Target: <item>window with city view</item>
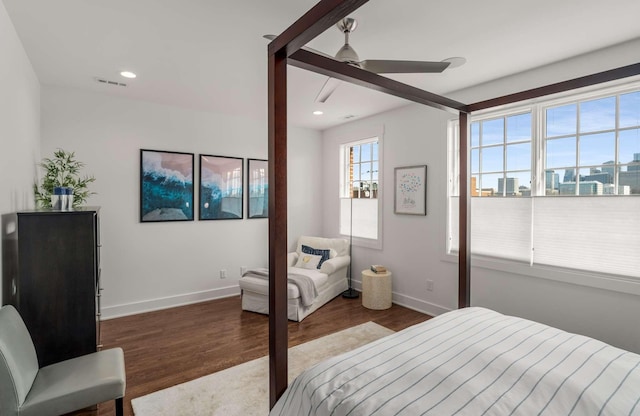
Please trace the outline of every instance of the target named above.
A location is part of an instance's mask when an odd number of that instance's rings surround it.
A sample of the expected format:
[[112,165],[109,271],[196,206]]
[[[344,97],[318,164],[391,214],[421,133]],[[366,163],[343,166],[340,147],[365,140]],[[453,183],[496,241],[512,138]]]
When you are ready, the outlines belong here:
[[379,182],[378,179],[378,161],[379,157],[378,150],[378,144],[377,139],[374,141],[356,144],[348,146],[348,161],[349,167],[346,171],[348,176],[346,183],[348,184],[349,188],[346,194],[352,198],[377,198]]
[[531,113],[527,112],[522,114],[518,114],[476,121],[471,124],[471,188],[472,196],[515,196],[530,195],[532,142],[532,132]]
[[544,113],[545,173],[545,195],[619,195],[640,194],[640,91],[621,94],[545,108]]
[[[470,139],[471,255],[519,262],[532,267],[536,265],[555,266],[563,270],[582,270],[597,275],[632,277],[640,282],[640,214],[640,87],[640,82],[558,98],[544,102],[526,103],[472,117],[470,125]],[[449,125],[449,185],[447,239],[447,253],[456,253],[458,249],[459,153],[458,145],[459,129],[457,120]]]
[[380,181],[379,168],[380,162],[379,139],[375,137],[367,139],[343,144],[340,149],[342,164],[342,174],[340,194],[341,198],[340,223],[340,233],[346,236],[351,235],[357,238],[371,240],[379,240],[378,196],[380,191]]
[[[472,121],[470,132],[471,195],[477,197],[502,196],[611,195],[640,194],[640,91],[633,91],[593,99],[581,100],[549,106],[539,105],[525,112],[497,117],[486,117]],[[542,121],[539,131],[532,123],[532,114]]]

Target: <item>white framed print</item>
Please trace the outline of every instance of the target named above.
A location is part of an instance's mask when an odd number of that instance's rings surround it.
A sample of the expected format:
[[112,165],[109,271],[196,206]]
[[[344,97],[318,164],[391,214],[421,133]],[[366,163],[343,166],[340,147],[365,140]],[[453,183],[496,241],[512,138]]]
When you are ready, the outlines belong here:
[[398,214],[421,215],[426,215],[426,197],[427,165],[418,165],[420,166],[396,167],[394,170],[394,213]]

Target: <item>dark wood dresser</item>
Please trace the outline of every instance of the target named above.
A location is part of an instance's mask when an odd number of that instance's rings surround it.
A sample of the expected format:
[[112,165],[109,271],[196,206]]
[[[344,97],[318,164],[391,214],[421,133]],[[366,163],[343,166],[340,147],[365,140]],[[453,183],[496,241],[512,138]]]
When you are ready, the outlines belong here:
[[2,304],[13,304],[21,315],[33,339],[40,367],[96,351],[100,345],[100,271],[99,208],[79,208],[73,211],[33,210],[2,215]]

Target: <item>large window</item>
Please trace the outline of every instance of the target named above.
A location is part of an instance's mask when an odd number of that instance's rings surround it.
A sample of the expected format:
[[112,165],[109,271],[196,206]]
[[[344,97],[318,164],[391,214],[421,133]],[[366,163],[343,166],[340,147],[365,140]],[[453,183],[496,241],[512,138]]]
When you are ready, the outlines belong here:
[[544,108],[545,122],[543,132],[545,151],[545,195],[619,195],[640,194],[640,91],[624,93]]
[[[640,178],[640,84],[628,86],[516,107],[472,117],[470,127],[471,249],[472,255],[518,261],[530,265],[543,265],[640,280]],[[448,252],[456,252],[458,247],[458,126],[455,120],[450,127],[450,158]]]
[[532,129],[531,112],[523,113],[476,121],[471,124],[471,162],[472,184],[471,188],[472,196],[530,196],[532,144],[531,143]]
[[380,182],[380,160],[379,141],[377,137],[343,144],[340,149],[340,154],[342,162],[341,170],[342,178],[340,186],[341,207],[340,214],[340,234],[347,236],[351,235],[356,238],[370,240],[379,240],[378,196],[381,191]]

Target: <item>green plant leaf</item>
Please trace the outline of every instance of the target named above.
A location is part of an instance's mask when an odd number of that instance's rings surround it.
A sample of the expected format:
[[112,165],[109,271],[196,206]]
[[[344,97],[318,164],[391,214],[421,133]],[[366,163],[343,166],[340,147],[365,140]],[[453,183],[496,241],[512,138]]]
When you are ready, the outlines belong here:
[[96,193],[89,191],[88,184],[95,181],[95,177],[87,175],[80,177],[80,171],[86,165],[82,162],[76,160],[75,152],[67,152],[62,149],[57,149],[54,153],[52,158],[43,158],[39,166],[44,170],[44,174],[41,184],[34,184],[33,188],[36,205],[43,208],[51,208],[51,197],[55,187],[69,187],[73,188],[74,200],[73,207],[78,207],[84,204],[90,195],[94,195]]

